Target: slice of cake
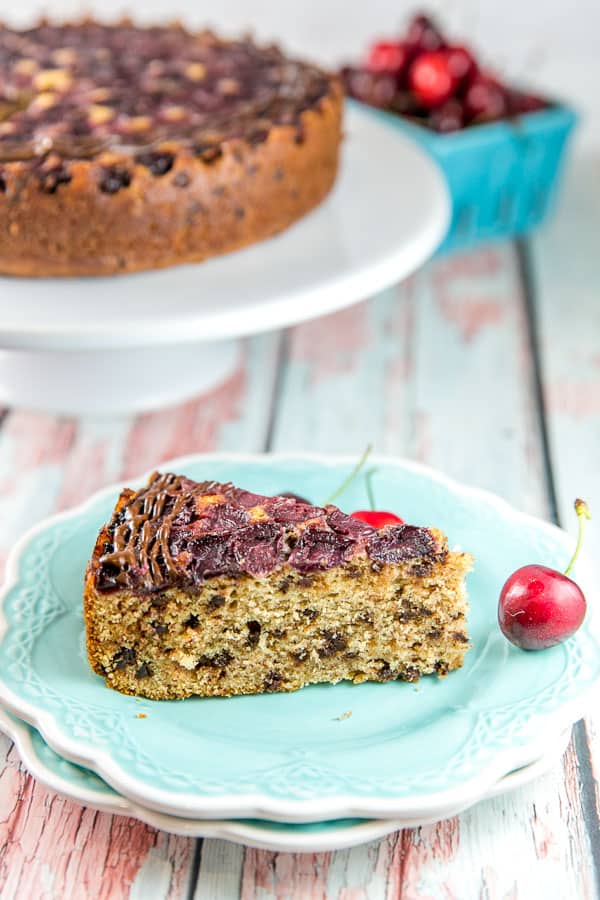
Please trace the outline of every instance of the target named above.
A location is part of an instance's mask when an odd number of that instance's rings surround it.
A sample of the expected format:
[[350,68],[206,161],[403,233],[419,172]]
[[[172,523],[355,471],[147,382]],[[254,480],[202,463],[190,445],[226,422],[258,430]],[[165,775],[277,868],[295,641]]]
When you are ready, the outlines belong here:
[[192,481],[181,475],[155,473],[142,490],[122,492],[110,522],[101,529],[86,575],[84,602],[88,655],[92,669],[117,691],[159,699],[291,691],[317,682],[413,680],[430,673],[441,675],[461,666],[467,648],[465,576],[472,560],[469,555],[448,550],[445,536],[437,529],[402,525],[375,529],[332,506],[321,508],[292,497],[264,497],[227,484]]

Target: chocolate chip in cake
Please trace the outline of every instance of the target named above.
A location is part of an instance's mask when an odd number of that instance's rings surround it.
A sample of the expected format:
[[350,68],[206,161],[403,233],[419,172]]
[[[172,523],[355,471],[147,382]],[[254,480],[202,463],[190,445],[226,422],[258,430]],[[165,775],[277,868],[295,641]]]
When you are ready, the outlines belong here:
[[213,594],[209,599],[207,604],[210,611],[213,611],[221,607],[225,604],[226,600],[224,596],[219,594]]
[[147,151],[136,156],[136,162],[148,168],[153,176],[162,176],[170,171],[175,161],[175,156],[173,153],[164,151]]
[[434,668],[437,673],[442,677],[446,676],[449,670],[448,666],[445,662],[438,660],[435,664]]
[[168,598],[164,594],[158,593],[152,596],[151,600],[151,604],[154,608],[159,609],[164,609],[168,602]]
[[419,680],[420,676],[420,671],[414,666],[409,665],[402,668],[398,676],[400,680],[410,682],[414,682]]
[[167,633],[168,629],[167,625],[157,622],[151,622],[151,628],[155,631],[157,635],[161,636]]
[[224,668],[232,661],[233,657],[227,650],[221,650],[211,657],[207,655],[201,655],[196,665],[196,668],[208,667],[217,668]]
[[303,616],[304,616],[311,622],[315,620],[319,615],[319,611],[312,608],[306,608],[301,611]]
[[304,662],[310,656],[308,648],[300,648],[300,649],[291,653],[291,656],[297,664]]
[[384,682],[397,679],[398,675],[397,671],[393,669],[387,661],[383,661],[378,673],[377,674],[377,680]]
[[140,665],[140,666],[136,671],[135,675],[136,679],[140,679],[150,677],[152,673],[150,666],[145,662]]
[[293,580],[290,576],[286,576],[279,582],[278,589],[279,591],[284,594],[288,591],[291,584],[293,584]]
[[276,671],[270,671],[264,680],[263,686],[265,692],[274,692],[280,689],[282,685],[283,681],[282,675]]
[[430,617],[433,615],[433,611],[419,604],[413,603],[407,600],[403,600],[398,613],[396,617],[399,622],[404,623],[411,621],[417,621],[424,617]]
[[192,629],[197,628],[200,622],[199,617],[192,613],[184,623],[185,626]]
[[251,620],[247,622],[248,634],[247,644],[250,646],[256,646],[259,642],[261,631],[261,626],[259,622],[255,620]]
[[443,632],[441,628],[436,627],[431,629],[430,629],[428,633],[428,637],[432,639],[436,639],[440,637],[441,636]]
[[122,647],[113,657],[113,668],[116,670],[121,670],[136,663],[137,659],[137,652],[132,648]]
[[274,638],[278,639],[282,639],[286,637],[287,635],[287,629],[283,628],[275,628],[277,629],[273,629],[271,633]]
[[7,186],[5,178],[1,173],[0,176],[0,193],[5,193],[6,191]]
[[226,650],[222,650],[217,653],[213,658],[212,665],[215,667],[225,667],[232,661],[233,657],[231,653]]
[[469,643],[469,638],[465,633],[456,631],[451,634],[452,638],[457,641],[461,643]]
[[211,144],[201,144],[196,145],[194,149],[197,156],[201,158],[203,162],[210,164],[216,161],[222,154],[222,150],[219,145]]
[[105,193],[110,194],[114,194],[123,188],[129,187],[131,183],[131,174],[127,169],[118,166],[110,167],[104,169],[100,182],[100,190]]
[[339,631],[326,629],[321,631],[321,635],[325,640],[324,646],[318,649],[318,653],[321,658],[323,658],[331,656],[346,649],[347,645],[347,638]]
[[314,583],[315,580],[314,577],[307,575],[302,575],[298,577],[297,582],[298,586],[303,587],[311,587]]
[[173,178],[172,183],[177,187],[183,188],[187,187],[190,183],[190,176],[184,170],[177,172]]

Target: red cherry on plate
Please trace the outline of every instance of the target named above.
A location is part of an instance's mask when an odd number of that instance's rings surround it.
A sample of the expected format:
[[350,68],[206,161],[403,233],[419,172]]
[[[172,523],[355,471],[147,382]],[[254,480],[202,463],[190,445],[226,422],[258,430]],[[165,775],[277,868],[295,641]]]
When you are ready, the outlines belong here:
[[591,518],[587,504],[581,500],[576,500],[575,507],[579,521],[579,534],[576,548],[565,574],[542,565],[533,564],[524,566],[515,571],[506,581],[500,593],[498,612],[498,621],[503,634],[515,645],[527,650],[536,650],[548,648],[565,640],[577,631],[584,619],[586,611],[586,600],[579,586],[568,576],[578,555],[582,540],[584,519]]
[[380,528],[389,525],[400,525],[405,524],[403,519],[390,512],[371,510],[360,510],[351,513],[351,517],[362,521],[376,528]]
[[436,50],[440,49],[444,44],[444,40],[440,30],[428,16],[421,14],[414,17],[409,25],[406,37],[406,43],[416,51],[421,52]]
[[410,86],[418,99],[425,107],[432,108],[439,106],[451,97],[456,87],[456,82],[450,71],[448,60],[443,51],[426,52],[418,56],[412,64],[409,73]]
[[366,62],[366,67],[369,71],[377,73],[385,73],[393,75],[400,79],[408,64],[409,58],[409,51],[405,44],[398,42],[391,42],[381,41],[374,44],[370,50]]
[[514,572],[506,582],[501,591],[498,616],[500,627],[505,636],[515,645],[528,650],[544,649],[566,640],[579,628],[585,616],[586,602],[582,591],[574,581],[555,570],[541,565],[526,565]]

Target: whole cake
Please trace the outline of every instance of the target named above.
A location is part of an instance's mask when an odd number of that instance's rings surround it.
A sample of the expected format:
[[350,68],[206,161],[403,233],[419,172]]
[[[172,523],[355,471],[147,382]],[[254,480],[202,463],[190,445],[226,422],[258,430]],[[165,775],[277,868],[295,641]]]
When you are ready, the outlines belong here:
[[155,473],[143,489],[123,491],[110,522],[101,530],[86,573],[84,607],[89,661],[94,671],[105,678],[108,686],[124,693],[159,699],[292,691],[314,682],[414,680],[428,673],[442,674],[461,666],[467,648],[465,576],[472,562],[468,554],[448,550],[445,536],[437,529],[403,525],[374,528],[330,506],[318,507],[292,497],[264,497],[227,484],[192,481],[182,476]]
[[258,47],[252,40],[224,41],[207,31],[192,33],[178,25],[139,28],[127,21],[112,25],[86,21],[67,25],[43,24],[20,32],[0,25],[0,273],[43,276],[109,274],[197,261],[247,245],[281,231],[322,201],[335,181],[340,140],[342,96],[338,81],[312,65],[286,58],[276,46]]

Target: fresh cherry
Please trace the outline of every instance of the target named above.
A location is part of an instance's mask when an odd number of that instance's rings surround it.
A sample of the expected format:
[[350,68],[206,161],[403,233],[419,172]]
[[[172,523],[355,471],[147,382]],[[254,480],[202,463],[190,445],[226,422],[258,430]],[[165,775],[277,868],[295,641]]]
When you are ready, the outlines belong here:
[[453,78],[457,84],[463,84],[471,80],[476,74],[478,69],[476,61],[470,51],[465,46],[452,46],[447,48],[443,51],[446,58],[449,70]]
[[372,479],[377,469],[371,469],[365,475],[366,489],[371,509],[367,510],[359,510],[351,513],[351,517],[364,522],[375,528],[381,528],[387,525],[401,525],[405,524],[404,520],[392,512],[377,510],[375,496],[372,481]]
[[437,132],[446,133],[460,130],[464,124],[464,109],[460,101],[456,98],[450,98],[441,106],[431,111],[429,117],[429,123]]
[[512,89],[507,90],[507,99],[509,110],[509,114],[515,115],[538,111],[547,107],[547,102],[535,95],[526,93]]
[[378,108],[385,108],[393,103],[397,90],[397,85],[395,76],[385,73],[378,73],[347,67],[341,71],[346,89],[349,95],[366,104]]
[[431,51],[440,49],[444,44],[443,36],[438,28],[428,16],[421,14],[414,17],[409,26],[407,34],[406,42],[408,46],[419,52]]
[[400,42],[391,42],[381,41],[374,44],[369,52],[366,63],[366,68],[370,71],[376,73],[386,73],[400,78],[404,73],[407,67],[410,56],[409,50],[405,44]]
[[477,75],[470,84],[464,96],[464,105],[468,120],[481,122],[494,121],[505,116],[508,111],[508,105],[505,89],[491,76]]
[[451,72],[448,59],[443,51],[434,51],[420,54],[412,64],[409,73],[409,81],[412,89],[420,102],[427,108],[434,108],[439,106],[450,98],[456,87],[456,81]]
[[360,510],[351,513],[351,517],[355,519],[360,520],[378,529],[388,525],[400,525],[405,524],[403,519],[391,512],[372,510]]
[[591,518],[587,504],[579,499],[574,502],[579,524],[579,534],[574,554],[564,574],[542,565],[526,565],[515,571],[508,579],[501,590],[498,611],[498,621],[503,634],[515,645],[527,650],[545,649],[565,640],[577,631],[583,621],[586,611],[586,600],[579,586],[568,576],[577,558],[582,543],[584,520]]

